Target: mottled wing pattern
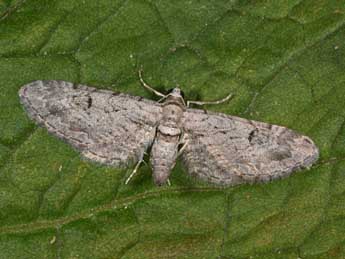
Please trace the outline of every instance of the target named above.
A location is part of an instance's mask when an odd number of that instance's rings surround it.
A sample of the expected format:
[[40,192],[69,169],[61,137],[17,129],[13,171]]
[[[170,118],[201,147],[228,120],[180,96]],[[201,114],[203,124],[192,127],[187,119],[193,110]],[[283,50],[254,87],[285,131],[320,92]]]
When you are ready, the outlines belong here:
[[264,182],[287,176],[292,172],[301,168],[310,167],[314,161],[318,159],[318,150],[311,139],[287,128],[260,122],[252,121],[219,113],[205,113],[204,111],[196,109],[188,109],[184,114],[183,122],[184,128],[184,139],[188,142],[182,156],[183,161],[188,170],[191,175],[196,176],[210,182],[227,185],[231,185],[248,182]]
[[159,104],[142,98],[105,90],[101,90],[83,85],[76,85],[72,83],[63,81],[35,81],[24,86],[19,90],[20,99],[30,116],[40,124],[46,127],[48,131],[65,140],[82,153],[87,158],[102,163],[118,166],[137,161],[142,157],[145,150],[150,146],[154,139],[156,126],[161,117],[161,108]]

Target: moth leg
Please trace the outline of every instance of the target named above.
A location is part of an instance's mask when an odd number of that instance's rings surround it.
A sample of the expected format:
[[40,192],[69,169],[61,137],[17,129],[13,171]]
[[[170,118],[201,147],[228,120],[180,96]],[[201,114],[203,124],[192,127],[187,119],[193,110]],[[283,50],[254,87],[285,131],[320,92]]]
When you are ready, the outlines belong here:
[[229,94],[229,95],[222,99],[214,101],[204,101],[206,102],[200,101],[187,101],[187,106],[188,108],[190,104],[202,105],[215,104],[220,104],[225,102],[229,100],[233,97],[233,94]]
[[187,146],[188,144],[188,139],[183,145],[179,151],[178,152],[177,157],[181,157],[180,156],[183,152]]
[[157,91],[150,86],[143,80],[142,75],[142,68],[140,68],[138,72],[140,81],[143,86],[144,87],[148,90],[152,92],[158,96],[165,98],[167,97],[167,96],[163,94],[158,91]]
[[143,158],[139,160],[134,169],[127,179],[126,178],[125,184],[127,185],[131,179],[136,173],[141,163],[143,162],[145,163],[144,159]]
[[171,183],[169,179],[167,179],[167,182],[168,186],[171,186]]
[[163,97],[157,101],[159,103],[165,100],[168,96],[169,95],[167,95]]

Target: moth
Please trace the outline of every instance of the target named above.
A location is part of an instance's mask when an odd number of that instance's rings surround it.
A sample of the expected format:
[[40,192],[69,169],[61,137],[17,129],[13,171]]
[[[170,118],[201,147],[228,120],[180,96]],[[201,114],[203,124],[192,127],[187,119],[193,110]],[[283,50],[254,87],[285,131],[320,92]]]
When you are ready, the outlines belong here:
[[221,185],[232,185],[244,183],[265,182],[290,175],[294,171],[304,168],[309,168],[318,158],[318,149],[311,139],[288,128],[229,115],[190,108],[190,104],[200,105],[221,103],[230,99],[231,95],[221,100],[210,102],[189,101],[185,102],[183,93],[179,87],[174,88],[167,94],[162,94],[144,82],[140,71],[139,74],[140,81],[144,87],[162,98],[158,103],[144,98],[63,81],[35,81],[25,85],[19,91],[20,100],[30,117],[43,126],[51,133],[68,142],[86,158],[103,164],[118,167],[136,164],[132,173],[127,179],[126,184],[136,172],[144,157],[145,152],[150,149],[150,161],[153,173],[153,180],[156,185],[163,185],[169,181],[169,177],[178,157],[180,156],[189,174],[209,182]]

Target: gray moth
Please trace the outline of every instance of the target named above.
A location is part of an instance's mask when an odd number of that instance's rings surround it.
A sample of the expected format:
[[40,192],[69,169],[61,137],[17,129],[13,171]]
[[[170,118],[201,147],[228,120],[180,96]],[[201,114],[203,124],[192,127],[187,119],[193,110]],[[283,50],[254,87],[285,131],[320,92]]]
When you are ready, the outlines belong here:
[[30,117],[53,134],[69,143],[85,157],[93,161],[117,167],[136,164],[135,169],[126,182],[134,175],[143,159],[145,152],[150,149],[150,162],[152,167],[154,184],[159,185],[167,183],[171,172],[175,165],[177,158],[181,157],[188,173],[193,176],[212,183],[223,185],[232,185],[244,183],[265,182],[275,179],[285,177],[297,170],[310,167],[318,158],[318,149],[311,139],[285,127],[270,124],[203,110],[189,108],[190,103],[198,105],[218,103],[228,100],[230,96],[215,102],[184,101],[182,91],[175,87],[169,94],[165,95],[153,89],[143,81],[140,73],[140,79],[144,87],[162,97],[161,101],[156,102],[144,98],[62,81],[35,81],[25,85],[19,91],[20,99]]

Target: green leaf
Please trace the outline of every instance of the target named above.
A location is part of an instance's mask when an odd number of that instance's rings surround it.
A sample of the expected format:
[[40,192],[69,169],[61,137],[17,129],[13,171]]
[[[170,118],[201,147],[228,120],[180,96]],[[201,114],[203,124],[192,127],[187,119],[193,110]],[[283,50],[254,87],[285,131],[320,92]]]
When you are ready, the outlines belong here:
[[[0,0],[0,252],[0,258],[286,258],[343,258],[345,251],[345,45],[345,2],[337,0],[309,0],[213,1],[105,0],[19,1]],[[182,87],[188,99],[211,100],[223,97],[232,92],[237,96],[229,103],[207,107],[208,109],[266,122],[283,125],[310,136],[320,148],[321,156],[316,165],[286,179],[270,183],[221,188],[190,179],[179,163],[175,168],[171,180],[172,186],[160,187],[153,186],[150,167],[144,164],[128,186],[123,183],[133,168],[123,169],[111,168],[86,162],[68,145],[52,136],[29,120],[20,104],[17,92],[23,84],[40,79],[58,79],[87,84],[155,99],[140,86],[137,73],[142,64],[145,80],[158,89],[166,90],[178,84]]]

